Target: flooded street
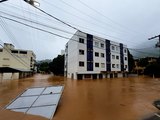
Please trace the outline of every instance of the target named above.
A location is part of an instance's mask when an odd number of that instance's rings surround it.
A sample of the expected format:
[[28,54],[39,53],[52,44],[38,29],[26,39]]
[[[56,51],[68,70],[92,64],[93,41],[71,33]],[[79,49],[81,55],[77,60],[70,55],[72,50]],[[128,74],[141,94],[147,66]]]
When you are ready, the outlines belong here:
[[34,116],[29,115],[25,115],[22,113],[17,113],[3,110],[4,107],[27,88],[29,87],[38,86],[61,85],[65,85],[64,91],[60,101],[56,112],[53,120],[140,120],[147,116],[151,115],[155,112],[157,112],[157,110],[152,104],[153,101],[160,98],[160,79],[154,79],[146,77],[140,76],[142,77],[120,78],[113,79],[91,80],[80,80],[78,81],[74,80],[66,79],[62,77],[53,77],[49,75],[42,75],[38,74],[33,77],[26,79],[7,81],[0,83],[0,105],[1,109],[0,114],[0,120],[15,120],[45,120],[45,118]]

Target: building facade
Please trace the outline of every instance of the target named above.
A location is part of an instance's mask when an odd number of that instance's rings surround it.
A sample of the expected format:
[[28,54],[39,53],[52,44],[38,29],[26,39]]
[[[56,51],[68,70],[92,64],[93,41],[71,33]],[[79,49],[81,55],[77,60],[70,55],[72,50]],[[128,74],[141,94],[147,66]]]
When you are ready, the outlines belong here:
[[128,71],[128,57],[127,46],[120,43],[115,42],[105,39],[89,34],[81,32],[82,31],[77,31],[73,36],[68,42],[66,45],[65,54],[65,64],[64,68],[66,77],[76,79],[93,79],[104,78],[123,77]]
[[3,48],[0,48],[0,73],[2,74],[3,72],[3,75],[1,75],[4,79],[4,72],[5,74],[7,70],[8,75],[10,73],[11,75],[10,76],[14,74],[11,74],[16,72],[16,76],[18,76],[15,78],[19,78],[20,77],[19,73],[30,72],[34,71],[35,66],[36,58],[35,54],[31,51],[29,50],[25,50],[15,49],[15,48],[12,44],[4,43],[4,44]]

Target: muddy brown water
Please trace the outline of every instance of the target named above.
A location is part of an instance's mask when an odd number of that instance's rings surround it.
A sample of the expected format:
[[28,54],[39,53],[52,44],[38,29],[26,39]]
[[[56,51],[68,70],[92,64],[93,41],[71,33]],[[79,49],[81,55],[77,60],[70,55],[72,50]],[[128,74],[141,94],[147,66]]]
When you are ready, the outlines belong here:
[[65,88],[53,120],[141,120],[146,117],[152,115],[153,113],[158,111],[152,104],[153,100],[160,99],[160,79],[153,79],[145,76],[125,78],[108,79],[96,80],[74,80],[68,79],[61,77],[56,77],[49,75],[44,75],[38,74],[34,76],[35,77],[24,79],[8,81],[4,81],[0,83],[0,120],[46,120],[46,119],[38,116],[28,115],[21,113],[9,111],[3,109],[6,105],[18,95],[23,92],[26,88],[31,87],[55,85],[65,85]]

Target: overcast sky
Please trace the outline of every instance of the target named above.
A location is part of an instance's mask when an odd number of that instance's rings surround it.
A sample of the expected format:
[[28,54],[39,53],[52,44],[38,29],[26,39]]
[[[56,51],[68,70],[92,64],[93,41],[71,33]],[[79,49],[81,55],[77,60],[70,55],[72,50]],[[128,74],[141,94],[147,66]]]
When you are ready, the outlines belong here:
[[[129,48],[140,49],[145,49],[149,50],[154,47],[154,45],[158,40],[148,41],[148,38],[160,34],[160,0],[41,0],[37,0],[40,4],[39,8],[40,8],[56,17],[77,28],[85,32],[101,37],[126,44]],[[4,42],[11,43],[18,49],[33,50],[37,57],[37,60],[48,59],[52,59],[62,52],[61,50],[65,49],[65,44],[67,43],[68,39],[61,38],[48,33],[33,29],[29,27],[2,18],[0,21],[0,43],[3,44]],[[29,5],[22,0],[7,0],[9,1],[0,4],[0,15],[13,19],[32,26],[36,27],[70,38],[75,32],[75,30],[71,28],[44,14],[38,10]],[[32,22],[23,21],[19,19],[6,15],[6,13],[27,19],[28,20],[42,23],[51,27],[53,29],[46,27],[35,24]]]

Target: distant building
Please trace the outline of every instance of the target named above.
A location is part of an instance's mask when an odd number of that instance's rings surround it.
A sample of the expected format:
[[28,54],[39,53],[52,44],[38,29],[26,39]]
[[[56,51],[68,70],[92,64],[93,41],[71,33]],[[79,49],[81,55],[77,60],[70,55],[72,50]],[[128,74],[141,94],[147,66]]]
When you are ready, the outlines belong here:
[[[4,79],[5,77],[4,76],[5,74],[2,75],[2,73],[10,73],[11,75],[10,76],[17,78],[25,77],[26,76],[33,71],[34,71],[35,67],[35,64],[36,60],[35,62],[36,57],[34,53],[33,52],[29,50],[25,50],[15,49],[13,45],[12,44],[4,43],[4,47],[2,48],[0,48],[0,66],[1,80],[3,76]],[[11,73],[15,73],[17,74],[12,75]],[[8,78],[8,77],[6,78],[7,80]]]
[[115,42],[102,38],[89,34],[78,31],[77,31],[69,41],[66,45],[65,54],[65,66],[64,71],[65,69],[65,74],[68,78],[77,79],[91,79],[106,78],[121,77],[125,76],[128,71],[128,61],[127,46],[120,43]]

